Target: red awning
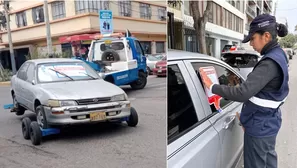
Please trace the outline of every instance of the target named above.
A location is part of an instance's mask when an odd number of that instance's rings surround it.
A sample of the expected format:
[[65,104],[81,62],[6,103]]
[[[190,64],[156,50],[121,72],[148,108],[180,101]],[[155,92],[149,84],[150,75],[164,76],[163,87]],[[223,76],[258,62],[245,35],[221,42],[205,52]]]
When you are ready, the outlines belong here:
[[100,35],[98,34],[81,34],[81,35],[65,36],[59,38],[59,42],[62,43],[69,43],[77,41],[86,40],[93,40],[96,35]]

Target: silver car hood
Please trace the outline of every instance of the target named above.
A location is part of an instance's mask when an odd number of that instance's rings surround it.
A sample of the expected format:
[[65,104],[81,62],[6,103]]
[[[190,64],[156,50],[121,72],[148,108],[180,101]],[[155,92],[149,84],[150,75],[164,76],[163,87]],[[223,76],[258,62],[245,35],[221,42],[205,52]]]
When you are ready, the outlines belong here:
[[125,93],[122,89],[117,86],[107,82],[103,80],[85,80],[83,81],[78,81],[60,82],[54,83],[40,84],[39,86],[44,90],[56,96],[56,99],[62,100],[69,99],[75,100],[80,99],[96,98],[101,97],[110,97],[116,95],[123,94]]

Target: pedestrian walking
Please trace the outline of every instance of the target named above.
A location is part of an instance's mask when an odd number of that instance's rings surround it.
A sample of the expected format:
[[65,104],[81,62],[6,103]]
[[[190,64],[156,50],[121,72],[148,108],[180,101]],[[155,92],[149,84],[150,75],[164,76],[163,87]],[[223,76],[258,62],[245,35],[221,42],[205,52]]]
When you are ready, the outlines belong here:
[[275,150],[276,138],[282,122],[280,106],[284,103],[289,93],[289,87],[288,82],[289,78],[288,71],[288,64],[286,59],[286,55],[278,43],[277,36],[283,37],[287,35],[288,31],[285,25],[277,23],[275,17],[268,14],[263,14],[258,16],[251,22],[248,36],[241,42],[246,43],[250,41],[250,45],[263,56],[259,62],[255,66],[252,72],[248,75],[246,80],[238,86],[229,86],[214,84],[211,81],[203,71],[201,73],[204,83],[213,93],[230,100],[241,102],[244,102],[240,117],[240,121],[245,130],[244,135],[244,168],[277,168],[277,154]]

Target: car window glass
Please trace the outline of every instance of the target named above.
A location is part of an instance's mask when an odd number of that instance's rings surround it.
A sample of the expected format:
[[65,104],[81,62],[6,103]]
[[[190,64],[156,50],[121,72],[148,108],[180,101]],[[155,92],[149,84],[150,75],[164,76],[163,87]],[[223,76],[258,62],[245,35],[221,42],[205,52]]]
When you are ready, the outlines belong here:
[[257,55],[243,54],[225,54],[223,57],[223,61],[227,63],[229,65],[234,68],[250,68],[254,67],[257,63],[258,61],[258,57]]
[[144,55],[144,53],[142,49],[141,45],[139,41],[135,40],[135,47],[138,54]]
[[[202,85],[204,85],[202,82],[201,77],[199,74],[199,68],[201,67],[205,67],[212,66],[215,68],[218,78],[220,84],[223,85],[232,86],[236,86],[240,84],[241,82],[241,80],[239,76],[238,76],[228,69],[222,66],[216,64],[208,63],[192,63],[192,65]],[[224,98],[221,98],[220,101],[220,107],[223,109],[227,107],[232,101]],[[214,106],[215,105],[210,105],[212,112],[218,112]]]
[[24,63],[20,68],[18,71],[17,76],[19,78],[23,80],[26,80],[27,78],[26,72],[29,65],[29,63]]
[[30,64],[27,70],[27,74],[26,72],[27,76],[27,80],[28,82],[32,82],[32,81],[34,78],[34,65],[32,64]]
[[168,138],[168,143],[170,143],[174,140],[186,133],[186,132],[192,128],[192,126],[199,122],[197,116],[190,94],[183,77],[177,65],[168,65],[168,78],[167,76],[168,84],[168,88],[167,86],[168,92],[167,100],[168,108],[168,112],[167,116],[168,122],[167,130]]

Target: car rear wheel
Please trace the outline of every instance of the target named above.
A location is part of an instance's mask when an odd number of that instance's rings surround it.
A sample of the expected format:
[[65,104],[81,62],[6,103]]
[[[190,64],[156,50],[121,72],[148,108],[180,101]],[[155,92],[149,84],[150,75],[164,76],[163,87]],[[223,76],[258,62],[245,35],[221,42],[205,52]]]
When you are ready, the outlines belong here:
[[139,71],[141,72],[138,72],[138,79],[129,85],[133,88],[131,89],[136,89],[136,90],[138,89],[142,89],[146,86],[147,82],[147,75],[143,72]]
[[25,113],[26,109],[19,104],[16,99],[16,97],[17,96],[13,95],[13,103],[14,107],[13,108],[15,109],[17,117],[18,116],[23,115]]

